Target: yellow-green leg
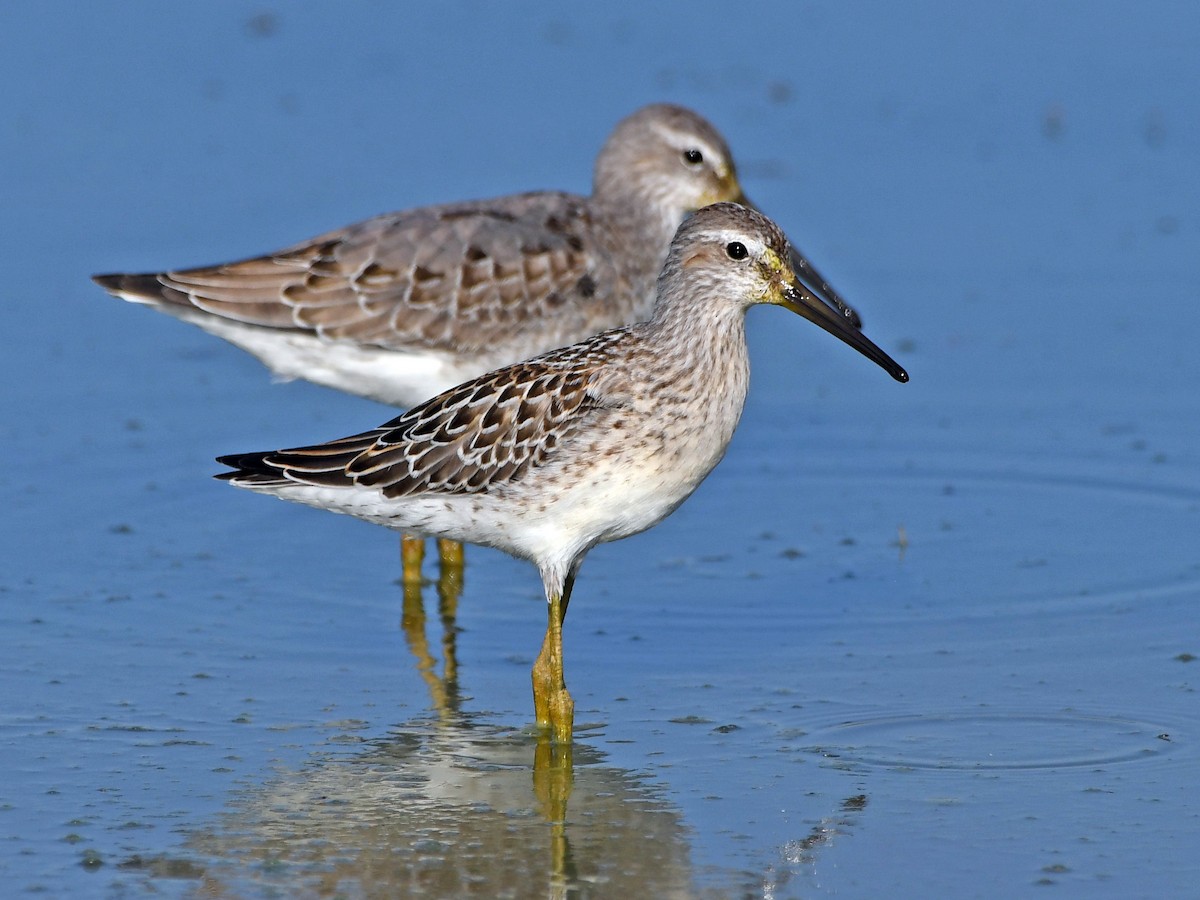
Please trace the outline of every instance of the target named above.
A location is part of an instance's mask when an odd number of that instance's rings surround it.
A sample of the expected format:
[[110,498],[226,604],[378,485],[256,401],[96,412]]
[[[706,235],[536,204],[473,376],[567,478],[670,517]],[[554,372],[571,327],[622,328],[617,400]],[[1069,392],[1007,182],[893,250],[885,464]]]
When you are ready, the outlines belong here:
[[[401,538],[401,554],[403,569],[402,581],[407,584],[421,584],[421,571],[425,550],[424,538],[416,535],[403,534]],[[465,557],[463,545],[457,541],[445,539],[438,539],[441,574],[442,579],[453,578],[460,575],[464,565]]]
[[463,544],[457,541],[439,538],[438,544],[441,568],[443,573],[449,570],[460,570],[464,567],[465,557]]
[[402,579],[403,584],[419,585],[421,581],[421,571],[425,548],[424,538],[416,535],[402,534],[401,539]]
[[563,666],[562,627],[574,578],[573,572],[568,577],[561,593],[552,592],[548,604],[548,625],[542,648],[533,666],[532,677],[536,722],[540,728],[548,729],[555,741],[564,744],[572,742],[574,702],[566,687]]

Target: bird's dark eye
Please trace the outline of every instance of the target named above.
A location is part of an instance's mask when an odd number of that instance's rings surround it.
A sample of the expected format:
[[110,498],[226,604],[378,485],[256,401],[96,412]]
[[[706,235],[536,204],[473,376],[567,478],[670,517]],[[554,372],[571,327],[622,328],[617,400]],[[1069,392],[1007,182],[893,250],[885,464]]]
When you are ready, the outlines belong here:
[[743,243],[734,241],[728,244],[725,248],[728,256],[734,260],[740,260],[745,259],[748,255],[747,249]]
[[701,164],[703,161],[703,155],[699,149],[689,149],[683,152],[683,157],[686,163],[693,166]]

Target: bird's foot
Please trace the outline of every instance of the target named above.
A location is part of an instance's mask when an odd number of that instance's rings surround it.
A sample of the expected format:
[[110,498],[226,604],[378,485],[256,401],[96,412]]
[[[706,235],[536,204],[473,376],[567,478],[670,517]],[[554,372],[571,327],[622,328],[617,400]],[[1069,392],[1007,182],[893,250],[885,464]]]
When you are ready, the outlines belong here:
[[555,742],[562,744],[570,744],[573,736],[574,701],[561,677],[561,663],[556,672],[549,662],[547,653],[543,652],[535,664],[532,675],[536,722],[539,728],[548,732]]

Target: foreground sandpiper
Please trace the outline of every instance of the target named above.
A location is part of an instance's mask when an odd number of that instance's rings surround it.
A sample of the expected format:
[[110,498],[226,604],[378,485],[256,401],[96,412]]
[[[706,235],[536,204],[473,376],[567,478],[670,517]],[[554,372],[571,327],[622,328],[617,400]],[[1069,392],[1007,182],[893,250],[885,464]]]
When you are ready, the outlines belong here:
[[[719,131],[696,113],[675,105],[657,104],[641,109],[618,124],[597,157],[592,196],[540,192],[409,210],[377,217],[261,257],[215,266],[157,273],[96,275],[94,280],[117,297],[148,305],[196,325],[252,353],[282,379],[302,379],[405,408],[488,371],[579,340],[605,329],[649,318],[654,303],[655,283],[674,232],[687,214],[712,202],[743,199],[731,154]],[[797,254],[794,264],[807,287],[852,321],[857,317],[808,262]],[[407,547],[406,579],[419,564],[419,544]]]
[[808,318],[879,364],[899,381],[908,381],[907,373],[845,318],[813,294],[796,277],[788,241],[774,223],[754,211],[728,202],[700,209],[678,229],[657,284],[657,303],[650,321],[616,329],[461,384],[376,429],[316,446],[220,457],[233,470],[216,476],[241,487],[361,518],[389,527],[494,547],[534,563],[539,568],[549,606],[547,635],[532,672],[537,722],[563,744],[571,739],[574,707],[563,678],[562,625],[578,568],[590,548],[640,532],[660,522],[691,494],[723,456],[742,411],[750,376],[743,317],[750,305],[777,304]]

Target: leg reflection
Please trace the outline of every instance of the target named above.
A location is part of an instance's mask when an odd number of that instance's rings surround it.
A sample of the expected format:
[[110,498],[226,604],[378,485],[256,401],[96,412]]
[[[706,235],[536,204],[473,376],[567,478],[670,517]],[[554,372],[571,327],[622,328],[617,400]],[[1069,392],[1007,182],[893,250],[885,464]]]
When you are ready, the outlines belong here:
[[537,737],[533,770],[533,788],[543,816],[550,825],[549,884],[548,895],[552,898],[566,898],[579,881],[577,867],[572,853],[566,825],[567,807],[573,784],[574,775],[571,743],[560,743],[543,729]]
[[444,721],[458,716],[460,702],[456,648],[457,627],[455,622],[458,600],[462,590],[462,573],[460,569],[453,578],[442,577],[438,582],[439,604],[439,617],[443,628],[442,645],[442,674],[437,674],[437,661],[431,652],[426,630],[426,616],[423,597],[423,585],[418,581],[402,580],[403,598],[401,625],[409,648],[416,662],[417,670],[429,689],[431,706]]
[[454,685],[457,698],[457,670],[456,639],[458,628],[456,622],[458,603],[464,584],[464,570],[462,564],[461,544],[451,542],[459,550],[457,566],[447,566],[444,554],[437,587],[439,600],[439,616],[443,631],[442,641],[443,647],[443,677],[446,683]]
[[[427,620],[421,580],[405,577],[400,581],[403,591],[402,629],[418,671],[429,690],[432,707],[450,730],[439,733],[442,738],[455,732],[457,726],[468,726],[461,713],[456,648],[458,602],[463,589],[463,572],[461,553],[447,564],[446,547],[442,546],[442,565],[437,585],[439,618],[442,628],[442,668],[438,674],[438,661],[432,652],[427,632]],[[567,810],[574,779],[572,744],[569,737],[565,741],[549,729],[542,729],[536,738],[532,771],[533,794],[543,819],[549,824],[548,897],[565,899],[578,889],[580,880],[566,825]],[[557,616],[559,610],[555,607],[549,615]]]

